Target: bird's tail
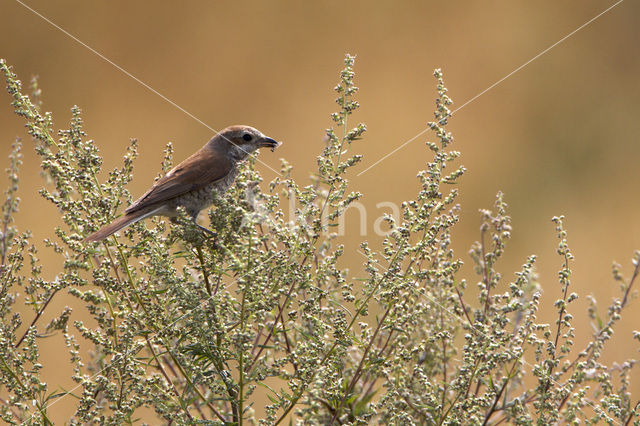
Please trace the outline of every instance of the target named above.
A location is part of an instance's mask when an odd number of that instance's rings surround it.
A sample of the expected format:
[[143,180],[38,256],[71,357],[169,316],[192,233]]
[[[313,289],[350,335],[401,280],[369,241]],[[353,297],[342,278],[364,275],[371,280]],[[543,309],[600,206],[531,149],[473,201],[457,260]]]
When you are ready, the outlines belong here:
[[90,235],[83,240],[85,242],[91,242],[103,240],[119,230],[148,216],[152,215],[155,211],[155,209],[143,209],[133,212],[124,214],[124,215]]

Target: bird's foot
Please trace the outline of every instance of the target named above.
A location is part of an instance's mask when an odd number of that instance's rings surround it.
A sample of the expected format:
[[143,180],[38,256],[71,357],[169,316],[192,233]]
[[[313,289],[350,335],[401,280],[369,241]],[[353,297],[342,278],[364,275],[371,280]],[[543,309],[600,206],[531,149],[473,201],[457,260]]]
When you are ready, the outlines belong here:
[[196,223],[196,227],[197,227],[208,235],[213,238],[215,238],[217,237],[217,233],[203,226]]
[[218,249],[219,248],[216,241],[217,241],[217,233],[205,227],[194,222],[194,224],[197,228],[203,232],[205,237],[209,239],[212,239],[212,245],[214,249]]

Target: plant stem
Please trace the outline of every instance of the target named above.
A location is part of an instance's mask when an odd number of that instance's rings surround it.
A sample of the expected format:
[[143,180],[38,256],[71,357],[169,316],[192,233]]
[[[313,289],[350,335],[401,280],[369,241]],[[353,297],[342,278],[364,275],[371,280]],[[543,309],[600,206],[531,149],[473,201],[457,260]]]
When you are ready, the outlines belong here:
[[204,257],[200,246],[196,246],[196,249],[198,257],[200,263],[207,292],[211,298],[212,294],[213,296],[212,290],[211,283],[210,283],[207,269],[205,265]]
[[502,394],[506,388],[511,378],[515,372],[515,370],[520,360],[519,356],[515,361],[501,388],[495,397],[492,405],[490,409],[486,412],[485,418],[483,422],[483,426],[487,425],[490,418],[495,411],[497,405],[500,399]]
[[50,302],[60,289],[55,289],[50,295],[45,302],[40,308],[37,312],[36,315],[21,337],[16,343],[15,348],[19,347],[26,337],[29,331],[36,323],[42,315],[45,309],[46,309]]
[[[168,375],[163,367],[161,360],[157,356],[152,344],[150,341],[148,336],[144,336],[146,341],[153,358],[156,362],[158,368],[161,372],[165,379],[171,387],[174,393],[178,399],[178,403],[189,418],[193,421],[193,418],[184,404],[180,395],[175,385]],[[202,413],[198,407],[197,407],[200,412]]]
[[[239,365],[239,396],[238,400],[239,412],[239,426],[243,425],[243,417],[244,409],[243,411],[244,399],[244,343],[246,298],[248,282],[247,284],[246,282],[242,291],[241,302],[240,322],[239,345],[240,343],[239,352],[239,357],[238,361]],[[251,252],[252,248],[251,241],[251,237],[249,235],[247,261],[247,270],[251,271]]]
[[339,415],[342,407],[344,403],[349,396],[358,380],[362,371],[365,361],[376,337],[385,321],[393,306],[394,305],[390,305],[385,311],[383,317],[379,320],[376,328],[372,336],[367,345],[356,370],[352,379],[344,395],[335,411],[334,415],[329,424],[332,425]]

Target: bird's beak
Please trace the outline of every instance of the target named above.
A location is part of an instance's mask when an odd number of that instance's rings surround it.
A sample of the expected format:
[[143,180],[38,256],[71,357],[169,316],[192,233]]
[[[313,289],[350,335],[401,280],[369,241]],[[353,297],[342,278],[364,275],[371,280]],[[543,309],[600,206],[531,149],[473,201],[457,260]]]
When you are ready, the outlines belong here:
[[273,139],[268,137],[263,137],[259,144],[259,147],[267,147],[272,149],[273,150],[277,147],[281,145],[281,143]]

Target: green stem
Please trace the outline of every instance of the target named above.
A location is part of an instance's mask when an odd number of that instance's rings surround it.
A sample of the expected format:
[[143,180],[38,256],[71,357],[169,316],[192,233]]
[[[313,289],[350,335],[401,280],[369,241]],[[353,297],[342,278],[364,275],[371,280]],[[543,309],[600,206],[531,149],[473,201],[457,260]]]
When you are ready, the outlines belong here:
[[[30,395],[30,389],[26,387],[20,378],[10,367],[7,363],[4,357],[0,357],[0,361],[1,361],[5,368],[16,381],[23,390],[24,393]],[[53,424],[46,414],[46,407],[42,406],[41,402],[36,401],[36,407],[42,416],[45,425],[53,425]]]
[[[353,325],[362,313],[370,299],[371,299],[383,281],[384,273],[374,286],[372,290],[367,296],[354,315],[346,330],[351,330]],[[274,425],[278,425],[285,418],[295,405],[306,389],[305,384],[302,384],[299,391],[297,393],[283,413],[278,419]],[[312,381],[317,373],[333,353],[338,345],[338,341],[334,341],[332,345],[321,361],[317,368],[313,370],[312,376],[308,382]],[[397,259],[402,249],[396,250],[396,252],[389,265],[393,265]]]
[[[166,342],[164,338],[160,337],[166,351],[170,356],[189,385],[206,404],[211,410],[221,421],[225,422],[226,420],[211,403],[207,400],[198,387],[194,385],[192,380],[185,370],[172,353],[170,345]],[[126,258],[122,249],[118,244],[116,237],[114,235],[113,237],[122,260],[123,266],[126,270],[129,283],[140,306],[147,317],[149,317],[148,312],[139,294],[137,286],[134,280]],[[155,325],[151,322],[150,326],[155,332],[159,334],[159,331]],[[133,307],[130,305],[133,314]]]
[[[462,395],[463,392],[457,392],[456,396],[447,410],[441,417],[438,423],[438,426],[441,426],[448,415]],[[473,369],[471,378],[469,379],[466,395],[474,379],[477,372],[480,360],[481,359],[477,358]],[[441,408],[444,409],[444,406]]]
[[167,381],[170,385],[174,393],[178,399],[177,402],[188,417],[192,420],[194,419],[189,412],[177,389],[175,385],[168,375],[163,367],[162,363],[158,357],[154,349],[152,344],[147,336],[145,336],[145,340],[154,360],[155,360],[159,369]]
[[362,356],[358,366],[350,383],[347,389],[343,398],[342,397],[338,406],[335,410],[334,415],[329,424],[332,425],[339,415],[342,407],[344,403],[349,396],[356,384],[360,377],[365,361],[377,335],[381,329],[383,324],[391,310],[392,306],[389,306],[386,310],[383,316],[380,320]]
[[[247,288],[248,283],[246,281],[242,292],[240,320],[240,337],[239,341],[240,345],[239,350],[239,396],[238,400],[239,412],[239,417],[238,422],[240,426],[243,424],[244,388],[244,355],[245,357],[244,348],[245,318],[245,307]],[[252,248],[251,241],[251,234],[248,240],[247,271],[251,271],[251,252]]]
[[202,393],[198,387],[194,384],[191,377],[182,366],[174,355],[171,350],[168,349],[168,345],[164,341],[164,339],[162,339],[166,350],[169,355],[174,363],[181,373],[187,382],[190,388],[194,390],[200,398],[219,419],[224,423],[227,421],[217,409],[207,399]]
[[205,263],[203,254],[200,246],[197,246],[196,249],[198,257],[201,267],[203,275],[203,278],[205,282],[207,292],[211,298],[212,294],[213,296],[211,284],[209,278],[208,272],[205,266]]

